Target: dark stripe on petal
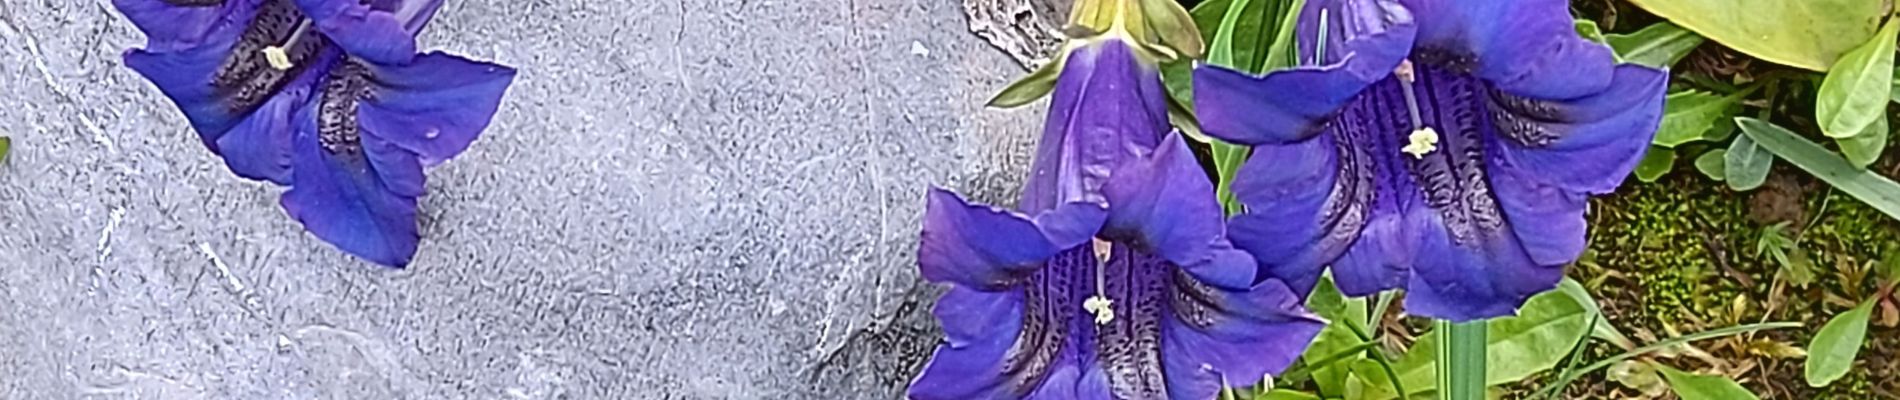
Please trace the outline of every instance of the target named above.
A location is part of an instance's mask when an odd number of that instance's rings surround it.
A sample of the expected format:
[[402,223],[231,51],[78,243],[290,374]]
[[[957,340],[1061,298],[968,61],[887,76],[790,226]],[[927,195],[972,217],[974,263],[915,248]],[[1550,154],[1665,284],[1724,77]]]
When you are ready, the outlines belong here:
[[[1395,79],[1387,79],[1366,92],[1354,105],[1355,117],[1342,121],[1340,130],[1347,138],[1342,143],[1357,150],[1358,159],[1373,159],[1374,172],[1389,187],[1402,190],[1417,186],[1426,205],[1437,213],[1453,240],[1462,245],[1475,245],[1481,234],[1502,228],[1503,220],[1485,177],[1483,138],[1491,126],[1485,107],[1486,86],[1477,79],[1422,63],[1416,65],[1414,89],[1422,123],[1438,133],[1439,141],[1435,149],[1422,157],[1415,157],[1399,150],[1414,130],[1401,83]],[[1407,173],[1395,171],[1402,164]]]
[[1474,245],[1480,234],[1500,229],[1503,220],[1484,173],[1483,135],[1488,126],[1482,99],[1486,86],[1475,78],[1439,70],[1427,64],[1419,68],[1417,90],[1424,98],[1419,101],[1425,124],[1437,130],[1440,136],[1439,148],[1422,159],[1414,160],[1412,170],[1425,196],[1428,206],[1438,211],[1453,239],[1462,245]]
[[226,0],[160,0],[163,2],[174,6],[183,7],[203,7],[216,6],[224,4]]
[[1168,310],[1170,273],[1174,268],[1158,256],[1131,251],[1128,246],[1117,244],[1112,256],[1104,266],[1106,277],[1106,296],[1114,302],[1115,319],[1108,324],[1100,327],[1098,348],[1100,364],[1107,374],[1112,392],[1117,399],[1165,399],[1167,385],[1163,376],[1160,353],[1162,324]]
[[305,70],[318,53],[330,44],[325,38],[313,31],[307,32],[293,45],[285,50],[291,65],[289,70],[280,70],[272,67],[262,52],[265,48],[284,44],[305,16],[288,0],[267,0],[258,10],[248,28],[234,45],[212,80],[213,89],[228,99],[227,109],[237,114],[243,114],[255,108]]
[[[1043,270],[1030,278],[1024,286],[1024,309],[1023,327],[1014,346],[1006,353],[1000,371],[1007,376],[1004,386],[1015,388],[1018,395],[1025,395],[1042,385],[1062,354],[1077,350],[1067,348],[1074,341],[1084,338],[1091,333],[1081,305],[1086,295],[1083,290],[1090,280],[1084,276],[1094,270],[1098,262],[1089,246],[1082,246],[1062,252],[1052,259]],[[1073,382],[1052,382],[1047,384],[1073,385]]]
[[1100,327],[1097,358],[1106,375],[1114,399],[1210,399],[1224,383],[1239,385],[1251,383],[1268,373],[1278,373],[1292,361],[1324,324],[1302,311],[1299,297],[1275,279],[1250,288],[1230,290],[1210,285],[1160,256],[1118,244],[1105,267],[1107,296],[1115,302],[1116,320]]
[[323,149],[328,152],[341,155],[356,154],[362,150],[360,125],[356,122],[358,106],[370,93],[370,84],[369,77],[365,68],[353,60],[343,59],[331,71],[323,86],[318,112],[318,139]]

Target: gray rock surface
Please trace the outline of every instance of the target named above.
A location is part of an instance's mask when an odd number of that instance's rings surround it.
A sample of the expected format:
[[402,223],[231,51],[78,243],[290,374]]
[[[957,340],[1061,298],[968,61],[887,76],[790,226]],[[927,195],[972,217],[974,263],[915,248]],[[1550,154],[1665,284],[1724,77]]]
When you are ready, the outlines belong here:
[[916,280],[913,255],[925,188],[940,183],[987,201],[1010,199],[1028,161],[1040,110],[986,111],[982,100],[1023,71],[1010,58],[971,34],[958,2],[935,0],[688,0],[672,1],[450,0],[424,37],[424,45],[520,68],[495,123],[466,155],[432,171],[422,209],[423,246],[412,268],[392,271],[354,260],[303,232],[276,204],[280,189],[235,178],[199,144],[178,112],[156,89],[120,64],[119,53],[143,38],[103,0],[6,0],[0,8],[0,134],[14,137],[14,154],[0,166],[0,399],[365,399],[398,398],[872,399],[897,397],[939,335],[926,310],[937,289]]

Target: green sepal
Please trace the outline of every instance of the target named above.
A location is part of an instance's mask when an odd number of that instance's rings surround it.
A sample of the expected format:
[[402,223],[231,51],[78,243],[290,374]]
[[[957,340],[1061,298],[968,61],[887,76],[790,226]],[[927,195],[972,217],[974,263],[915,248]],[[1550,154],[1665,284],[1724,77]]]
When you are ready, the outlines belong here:
[[1146,17],[1149,26],[1162,44],[1170,48],[1181,57],[1191,59],[1201,58],[1205,52],[1205,44],[1191,14],[1178,3],[1172,0],[1138,0],[1141,11]]
[[1059,52],[1056,57],[1030,74],[1016,81],[1002,90],[986,104],[991,107],[1002,108],[1014,108],[1031,103],[1046,96],[1052,92],[1064,67],[1069,51],[1065,50]]

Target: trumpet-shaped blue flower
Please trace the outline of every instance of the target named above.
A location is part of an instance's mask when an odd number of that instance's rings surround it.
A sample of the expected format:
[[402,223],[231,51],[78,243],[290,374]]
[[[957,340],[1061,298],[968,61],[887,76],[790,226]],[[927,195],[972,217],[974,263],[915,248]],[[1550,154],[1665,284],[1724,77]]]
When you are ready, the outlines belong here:
[[125,53],[126,64],[150,80],[179,106],[206,147],[221,156],[236,175],[291,186],[280,203],[314,235],[349,253],[380,264],[399,267],[409,264],[419,240],[415,217],[417,199],[424,194],[423,166],[442,162],[463,152],[487,126],[515,72],[509,68],[439,53],[415,54],[415,35],[440,5],[440,0],[115,0],[113,4],[147,34],[148,45]]
[[1665,71],[1615,62],[1609,48],[1578,37],[1564,0],[1310,0],[1296,28],[1305,54],[1316,55],[1315,64],[1256,76],[1208,65],[1195,70],[1196,106],[1204,129],[1212,136],[1257,147],[1235,182],[1236,194],[1249,211],[1232,223],[1233,242],[1256,256],[1265,271],[1288,278],[1302,291],[1312,287],[1323,267],[1330,265],[1339,288],[1353,296],[1404,286],[1408,312],[1458,321],[1509,315],[1530,295],[1553,287],[1585,247],[1587,196],[1614,190],[1640,159],[1657,127],[1667,83]]
[[1212,185],[1180,136],[1169,134],[1165,97],[1156,66],[1139,60],[1127,43],[1111,37],[1074,48],[1063,64],[1040,145],[1018,212],[972,204],[945,190],[930,191],[918,261],[925,278],[954,285],[934,309],[948,336],[909,391],[916,399],[1211,399],[1225,383],[1244,385],[1281,370],[1301,352],[1324,323],[1302,311],[1299,297],[1278,279],[1257,279],[1254,260],[1229,244]]

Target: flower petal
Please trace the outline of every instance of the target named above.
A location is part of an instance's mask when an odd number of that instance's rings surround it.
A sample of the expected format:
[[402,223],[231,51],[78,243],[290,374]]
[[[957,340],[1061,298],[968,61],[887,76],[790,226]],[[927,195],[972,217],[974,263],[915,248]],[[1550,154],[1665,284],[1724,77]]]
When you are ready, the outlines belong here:
[[[1321,131],[1330,118],[1364,89],[1388,76],[1410,54],[1416,30],[1411,14],[1391,2],[1364,0],[1338,0],[1312,3],[1303,12],[1317,13],[1322,7],[1339,12],[1330,16],[1341,23],[1329,24],[1329,44],[1323,65],[1294,68],[1256,76],[1219,66],[1201,65],[1196,67],[1194,75],[1196,113],[1203,130],[1211,136],[1242,144],[1284,144],[1309,138]],[[1302,26],[1301,35],[1314,36],[1314,26]]]
[[1140,399],[1176,398],[1181,399],[1211,398],[1222,386],[1222,376],[1241,377],[1235,381],[1251,381],[1288,366],[1324,324],[1302,311],[1298,297],[1277,281],[1270,280],[1258,289],[1227,290],[1204,283],[1159,256],[1118,244],[1105,268],[1103,295],[1115,302],[1116,318],[1099,327],[1098,359],[1117,398]]
[[1265,276],[1286,280],[1290,286],[1303,293],[1314,285],[1327,262],[1336,257],[1358,234],[1360,225],[1343,219],[1364,219],[1363,205],[1349,203],[1363,200],[1341,194],[1369,188],[1337,187],[1339,173],[1338,150],[1331,135],[1320,135],[1305,141],[1282,145],[1262,145],[1254,147],[1252,156],[1241,168],[1233,185],[1237,197],[1247,211],[1234,217],[1228,224],[1229,235],[1234,245],[1254,255]]
[[330,72],[322,85],[324,91],[310,99],[295,116],[296,132],[293,141],[291,189],[283,194],[281,202],[288,213],[314,235],[346,252],[379,264],[399,268],[407,265],[416,251],[419,237],[416,219],[417,198],[424,192],[424,178],[420,162],[415,155],[375,135],[362,135],[352,109],[364,79],[363,70],[346,62]]
[[1100,192],[1114,168],[1140,151],[1152,149],[1169,129],[1166,111],[1166,95],[1162,88],[1158,70],[1139,61],[1125,43],[1118,40],[1106,40],[1071,51],[1056,84],[1042,135],[1020,207],[1022,211],[1034,214],[1066,203],[1081,202],[1105,202]]
[[217,139],[214,147],[234,174],[244,178],[269,181],[281,185],[288,185],[290,181],[291,144],[294,128],[290,118],[309,95],[309,84],[288,86],[241,120],[232,128]]
[[945,331],[945,342],[936,349],[924,371],[909,386],[909,398],[921,400],[944,399],[993,399],[1017,397],[1022,388],[1007,385],[1007,375],[1000,364],[1016,341],[1018,332],[1023,328],[1023,295],[1022,291],[986,292],[963,287],[954,287],[937,301],[934,311]]
[[352,0],[296,0],[296,5],[313,20],[313,27],[353,56],[379,64],[399,64],[408,62],[417,52],[415,35],[440,6],[443,0],[388,0],[374,1]]
[[1633,170],[1651,141],[1660,122],[1668,77],[1663,71],[1636,65],[1623,65],[1616,68],[1616,77],[1612,85],[1600,93],[1568,101],[1541,101],[1495,93],[1491,96],[1490,113],[1500,135],[1507,139],[1490,161],[1493,169],[1513,168],[1525,170],[1528,178],[1576,192],[1603,194],[1614,190]]
[[946,342],[939,346],[925,370],[912,383],[908,394],[915,399],[1053,399],[1104,398],[1105,380],[1081,352],[1089,351],[1094,331],[1081,306],[1088,280],[1082,275],[1095,270],[1098,261],[1089,247],[1078,247],[1059,254],[1049,266],[1008,291],[987,291],[957,286],[939,300],[935,313],[945,329]]
[[1585,218],[1588,202],[1585,195],[1546,185],[1526,175],[1525,171],[1510,169],[1493,169],[1489,175],[1491,184],[1509,226],[1532,260],[1539,265],[1565,265],[1576,260],[1587,246],[1587,222]]
[[[201,37],[192,46],[128,50],[124,55],[126,65],[148,79],[177,104],[192,124],[206,147],[222,155],[217,145],[218,140],[273,97],[288,89],[309,86],[322,73],[311,66],[330,66],[335,55],[323,40],[303,40],[286,51],[292,66],[287,71],[271,67],[261,52],[262,46],[289,34],[295,27],[283,21],[300,17],[296,9],[286,4],[270,2],[252,12],[230,14],[230,18],[243,18],[246,24],[232,23],[218,26]],[[282,115],[267,115],[268,118],[282,118]]]
[[1600,91],[1609,84],[1614,60],[1608,47],[1585,39],[1576,33],[1566,0],[1401,0],[1420,20],[1418,47],[1422,61],[1438,63],[1441,67],[1470,71],[1501,89],[1517,95],[1545,99],[1563,99],[1579,97]]
[[371,93],[360,106],[359,118],[365,130],[416,154],[428,165],[438,164],[463,152],[490,123],[515,73],[513,69],[493,64],[472,61],[456,56],[433,52],[418,56],[408,64],[391,66],[367,64],[375,83]]
[[1251,286],[1254,281],[1252,259],[1234,250],[1225,237],[1222,209],[1215,199],[1213,186],[1180,135],[1168,135],[1153,154],[1126,163],[1103,188],[1110,205],[1103,236],[1113,241],[1134,245],[1140,251],[1156,254],[1177,265],[1194,266],[1225,287],[1242,288]]
[[245,28],[235,22],[248,20],[248,17],[241,19],[235,17],[247,16],[256,11],[257,3],[250,1],[224,1],[132,0],[113,0],[113,5],[147,36],[147,50],[158,51],[172,51],[196,47],[209,36],[217,32],[228,32],[234,36]]
[[[1222,383],[1232,386],[1245,386],[1271,374],[1280,374],[1302,353],[1325,325],[1324,321],[1305,312],[1300,304],[1302,297],[1277,280],[1267,280],[1247,291],[1232,291],[1194,284],[1176,274],[1176,294],[1172,305],[1175,315],[1163,329],[1163,364],[1171,389],[1171,399],[1212,399]],[[1205,321],[1194,319],[1194,314],[1183,310],[1208,310]]]
[[1088,242],[1105,218],[1107,211],[1093,203],[1072,203],[1045,212],[1033,221],[1026,215],[988,206],[971,204],[952,192],[933,188],[928,196],[918,260],[922,276],[934,282],[945,282],[985,291],[1002,290],[1018,283],[1041,268],[1044,262],[1064,250],[1079,247]]
[[1511,315],[1532,295],[1553,288],[1563,276],[1563,265],[1541,265],[1532,260],[1514,234],[1502,230],[1490,232],[1478,240],[1465,243],[1451,236],[1447,230],[1427,230],[1407,288],[1406,311],[1414,315],[1460,322]]

